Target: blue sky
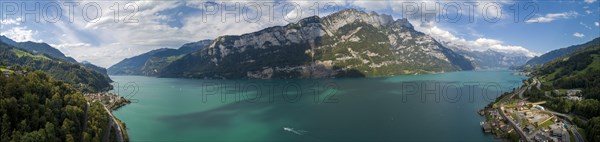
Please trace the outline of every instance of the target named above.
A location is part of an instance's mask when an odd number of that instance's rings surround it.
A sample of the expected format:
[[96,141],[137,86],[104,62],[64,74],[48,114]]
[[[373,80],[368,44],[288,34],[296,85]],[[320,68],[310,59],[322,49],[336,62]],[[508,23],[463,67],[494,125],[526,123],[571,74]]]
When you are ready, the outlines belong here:
[[[55,1],[50,0],[21,2],[4,0],[0,2],[1,18],[0,34],[18,41],[27,41],[46,42],[79,61],[89,61],[104,67],[108,67],[125,58],[131,57],[157,48],[177,48],[185,43],[214,38],[224,35],[237,35],[255,31],[272,26],[284,25],[312,15],[325,16],[340,9],[351,8],[391,15],[395,18],[407,18],[420,31],[430,35],[438,40],[446,42],[451,46],[456,46],[473,50],[490,50],[533,56],[555,49],[586,42],[600,35],[600,3],[595,0],[573,1],[481,1],[469,0],[456,2],[442,1],[422,1],[418,0],[400,1],[376,0],[364,1],[350,0],[314,1],[284,1],[280,0],[242,1],[237,2],[227,1],[179,1],[175,0],[147,1]],[[229,11],[224,16],[218,12],[223,12],[223,4]],[[436,16],[440,17],[439,22],[431,19]],[[457,15],[461,15],[461,19],[452,19]],[[116,9],[119,17],[115,21]],[[236,14],[240,20],[235,21]],[[520,11],[515,15],[515,9]],[[472,14],[468,11],[472,7]],[[253,18],[260,14],[260,18]],[[236,10],[235,3],[239,4]],[[409,9],[414,6],[418,9]],[[40,21],[36,21],[36,16]]]

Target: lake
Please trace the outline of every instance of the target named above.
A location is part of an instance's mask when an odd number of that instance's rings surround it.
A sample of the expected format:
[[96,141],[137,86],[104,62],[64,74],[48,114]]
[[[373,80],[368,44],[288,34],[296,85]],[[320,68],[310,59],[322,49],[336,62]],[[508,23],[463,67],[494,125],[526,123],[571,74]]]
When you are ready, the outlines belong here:
[[139,76],[110,76],[115,82],[115,92],[132,99],[134,103],[124,106],[113,113],[126,124],[131,141],[308,141],[482,141],[499,141],[490,134],[483,133],[479,123],[485,119],[476,113],[501,94],[521,85],[526,76],[514,76],[511,71],[463,71],[438,74],[367,78],[298,80],[203,80],[147,77]]

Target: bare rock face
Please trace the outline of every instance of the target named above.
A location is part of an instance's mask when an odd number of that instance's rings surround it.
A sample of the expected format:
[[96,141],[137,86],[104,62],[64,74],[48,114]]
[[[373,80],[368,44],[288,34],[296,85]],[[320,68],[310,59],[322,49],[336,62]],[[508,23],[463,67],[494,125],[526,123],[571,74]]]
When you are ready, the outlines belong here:
[[347,9],[322,18],[314,16],[283,26],[270,27],[256,32],[235,36],[223,36],[214,40],[208,47],[180,58],[167,66],[157,74],[164,77],[181,77],[231,79],[247,78],[258,79],[287,78],[316,78],[370,76],[383,76],[405,74],[443,72],[474,69],[472,63],[464,57],[443,46],[431,37],[415,30],[411,24],[405,19],[394,20],[391,16],[364,12],[353,9]]

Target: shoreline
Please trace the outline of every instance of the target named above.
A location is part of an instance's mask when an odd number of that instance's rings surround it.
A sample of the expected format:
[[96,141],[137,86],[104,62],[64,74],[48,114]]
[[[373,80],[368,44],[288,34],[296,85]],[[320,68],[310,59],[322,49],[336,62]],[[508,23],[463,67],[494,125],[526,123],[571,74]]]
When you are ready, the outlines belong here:
[[100,92],[96,93],[90,93],[84,94],[84,96],[88,102],[99,102],[108,114],[110,116],[109,120],[109,124],[108,124],[110,128],[115,130],[117,131],[113,131],[118,135],[116,135],[116,141],[120,142],[124,142],[129,141],[129,137],[125,126],[125,123],[112,114],[112,111],[116,110],[126,105],[131,103],[131,101],[117,94],[109,92]]

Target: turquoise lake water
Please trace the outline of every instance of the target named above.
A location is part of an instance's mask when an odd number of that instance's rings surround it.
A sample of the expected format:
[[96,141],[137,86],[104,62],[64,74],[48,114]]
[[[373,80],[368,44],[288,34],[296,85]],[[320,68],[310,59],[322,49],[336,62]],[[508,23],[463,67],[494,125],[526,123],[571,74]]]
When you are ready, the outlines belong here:
[[512,75],[512,71],[464,71],[439,74],[386,77],[374,78],[299,80],[204,80],[146,77],[140,76],[110,76],[115,82],[115,92],[132,99],[134,103],[124,106],[113,113],[126,124],[131,141],[363,141],[367,140],[374,141],[498,141],[491,135],[482,132],[479,123],[485,119],[476,113],[501,94],[521,85],[526,77]]

